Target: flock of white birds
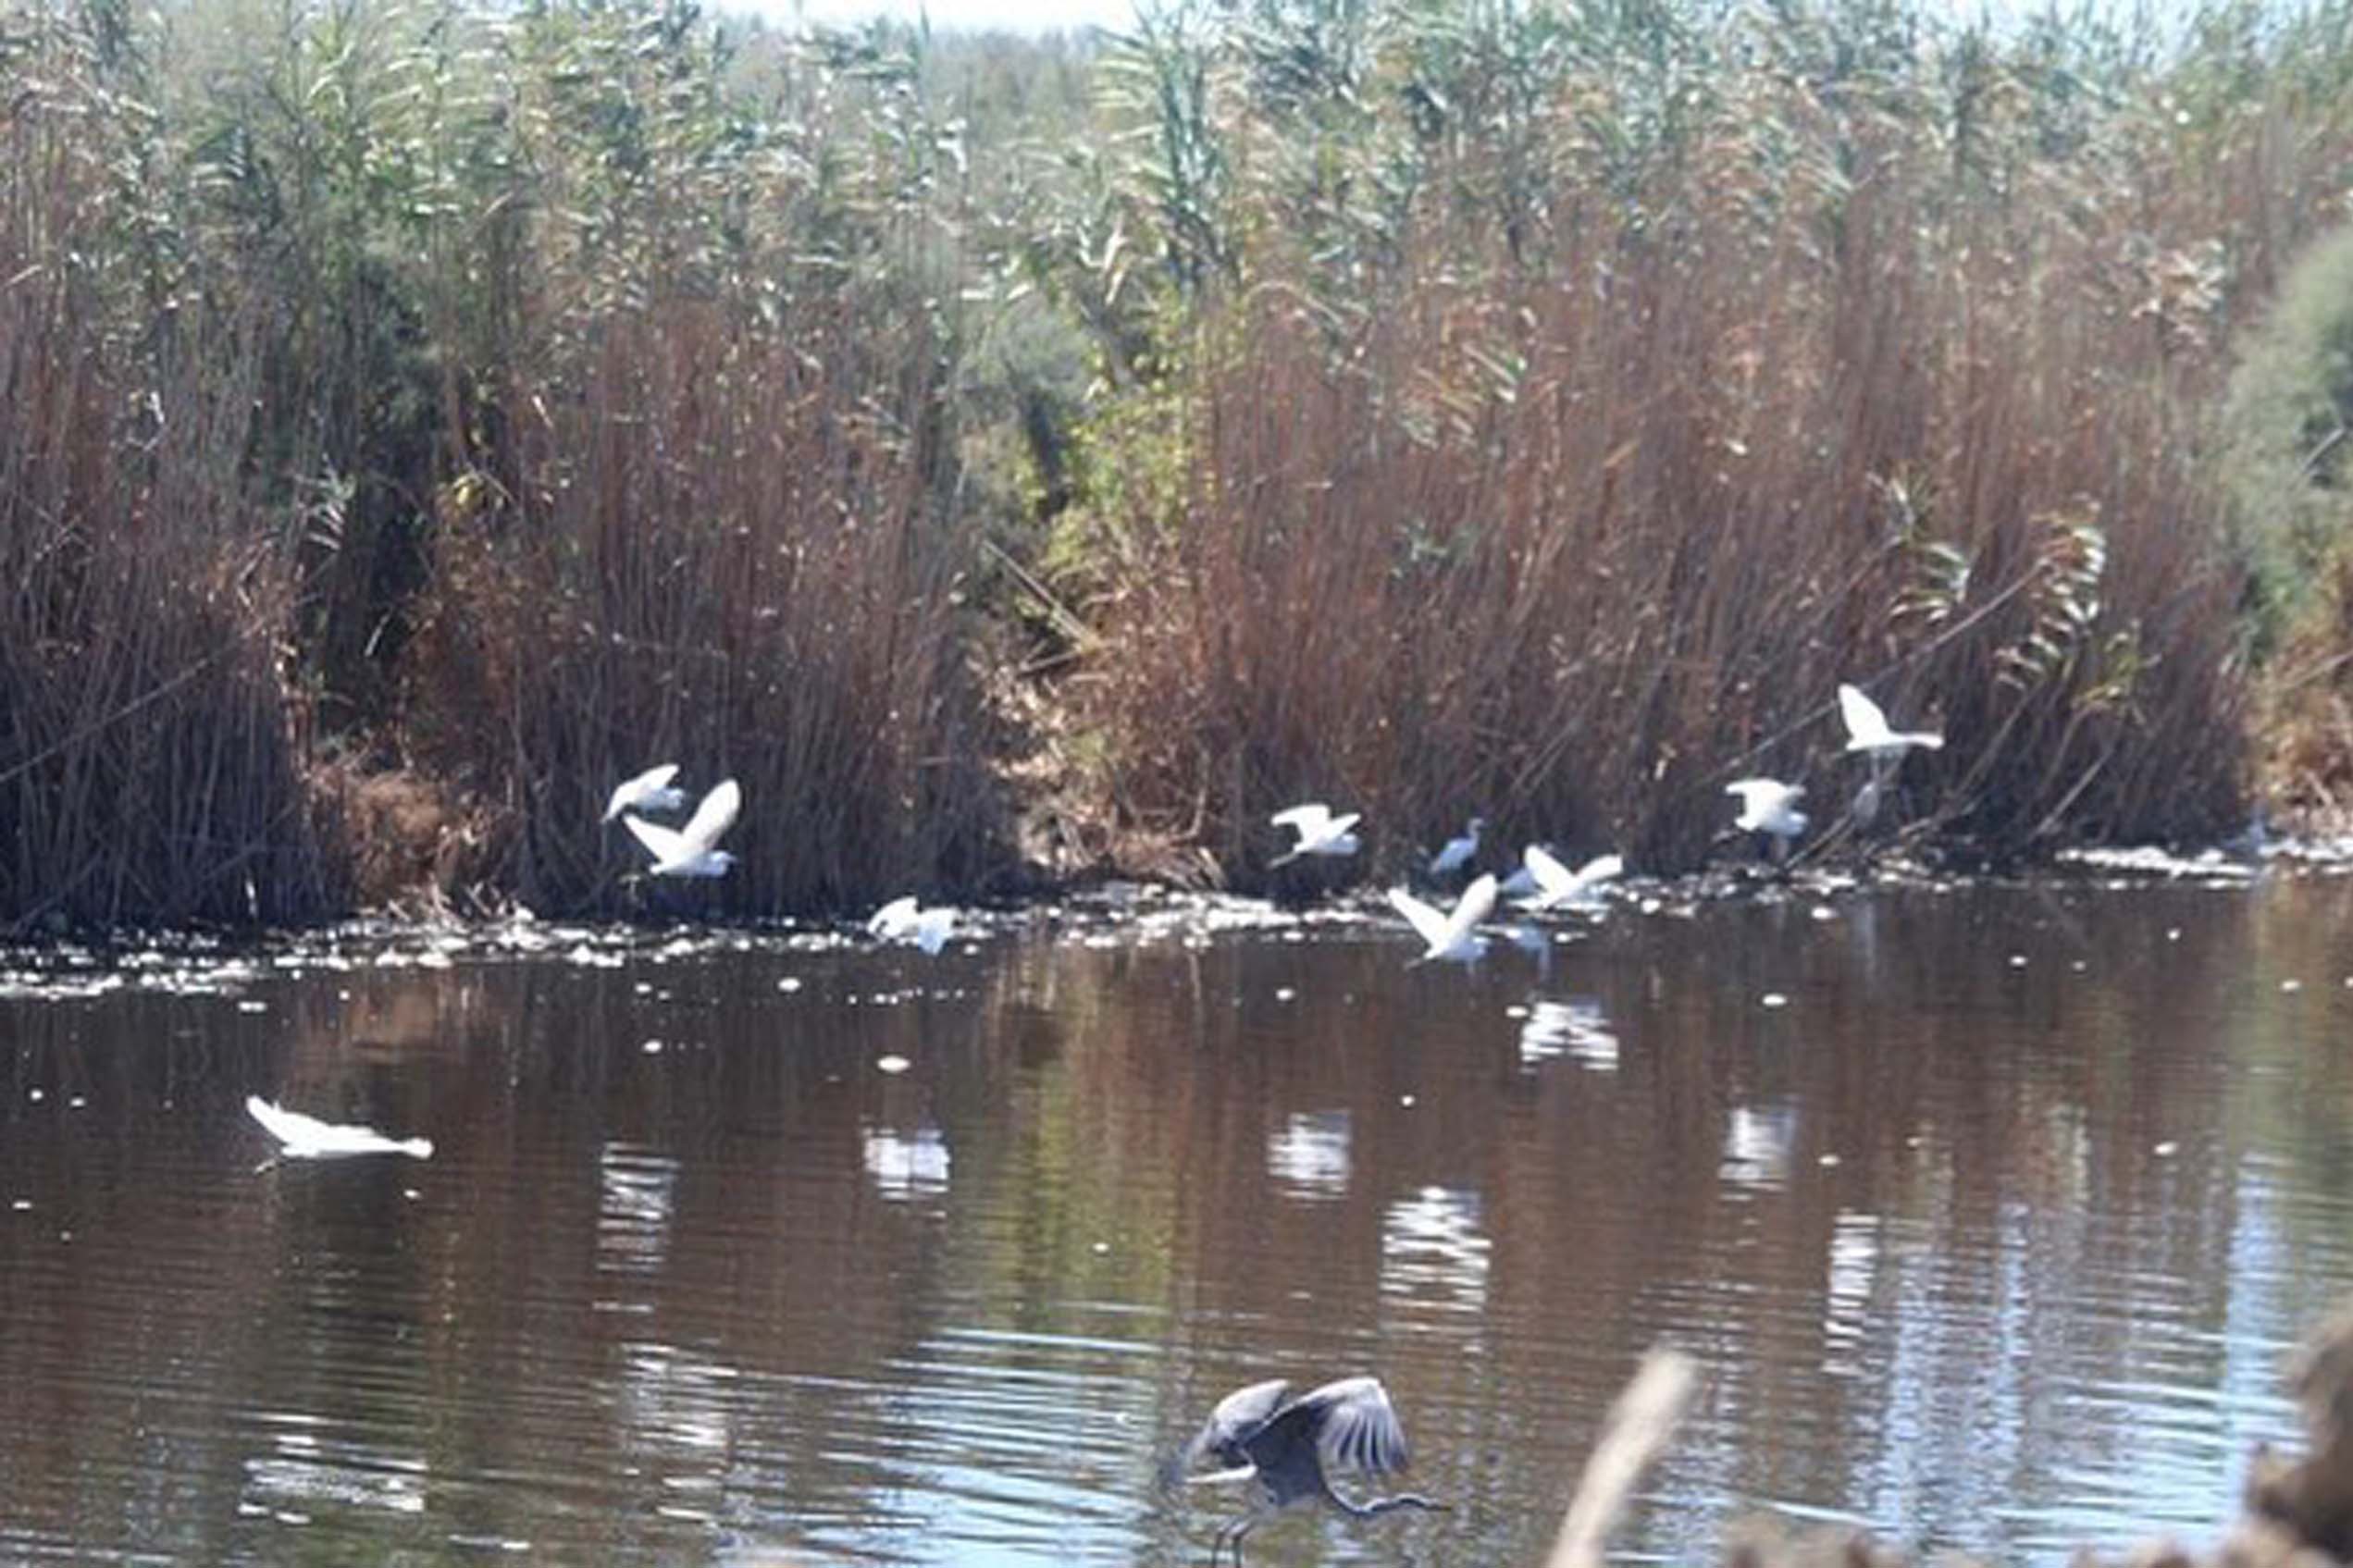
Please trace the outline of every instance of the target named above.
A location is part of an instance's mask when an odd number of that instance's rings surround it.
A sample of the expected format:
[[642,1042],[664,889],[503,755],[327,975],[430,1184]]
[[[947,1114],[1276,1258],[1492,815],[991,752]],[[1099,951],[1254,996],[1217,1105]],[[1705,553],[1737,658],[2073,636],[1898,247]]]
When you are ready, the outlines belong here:
[[[1404,887],[1389,889],[1387,899],[1425,943],[1423,959],[1476,960],[1486,947],[1478,929],[1492,913],[1500,898],[1512,898],[1523,910],[1537,913],[1594,903],[1602,884],[1622,874],[1625,863],[1617,854],[1602,855],[1573,870],[1541,844],[1525,847],[1519,867],[1500,882],[1492,873],[1480,873],[1465,888],[1451,909],[1442,909]],[[1839,710],[1847,731],[1846,751],[1866,755],[1872,771],[1852,804],[1856,825],[1866,825],[1876,813],[1894,768],[1911,749],[1940,749],[1945,737],[1935,732],[1893,730],[1882,709],[1855,685],[1838,687]],[[1733,781],[1726,788],[1739,802],[1734,826],[1741,832],[1763,835],[1776,862],[1787,857],[1790,844],[1806,832],[1810,819],[1799,807],[1805,786],[1753,775]],[[1309,801],[1273,815],[1272,825],[1293,829],[1297,841],[1269,864],[1275,868],[1309,856],[1347,857],[1358,851],[1357,813],[1335,813],[1324,803]],[[1475,867],[1486,821],[1473,816],[1463,833],[1446,843],[1427,863],[1432,878],[1450,878]]]
[[[1530,914],[1593,905],[1602,886],[1626,869],[1619,855],[1602,855],[1572,869],[1542,845],[1530,844],[1506,879],[1481,871],[1445,910],[1401,886],[1389,889],[1386,898],[1425,945],[1419,960],[1476,961],[1487,943],[1480,929],[1505,896]],[[613,790],[601,821],[619,820],[652,858],[646,873],[657,877],[715,878],[726,875],[737,857],[716,846],[741,815],[742,791],[735,778],[723,779],[702,796],[683,826],[674,828],[647,818],[684,808],[687,796],[675,785],[680,765],[667,762],[625,780]],[[255,1097],[247,1099],[248,1113],[279,1142],[279,1158],[317,1158],[388,1153],[429,1159],[430,1141],[392,1138],[364,1126],[331,1124]],[[1940,749],[1945,740],[1938,732],[1896,732],[1878,705],[1852,685],[1841,685],[1837,697],[1848,735],[1846,751],[1866,755],[1872,771],[1852,806],[1857,823],[1868,823],[1893,770],[1910,749]],[[1765,837],[1777,862],[1807,829],[1803,786],[1761,776],[1735,780],[1726,789],[1740,800],[1735,827]],[[1335,813],[1324,803],[1309,801],[1273,815],[1272,825],[1292,830],[1296,841],[1269,864],[1277,868],[1304,858],[1346,858],[1359,852],[1358,812]],[[951,907],[924,907],[910,895],[885,903],[867,921],[868,933],[884,942],[910,944],[929,955],[940,952],[955,933],[959,912]],[[1427,863],[1431,878],[1449,879],[1476,867],[1486,821],[1473,816],[1463,834],[1447,842]]]

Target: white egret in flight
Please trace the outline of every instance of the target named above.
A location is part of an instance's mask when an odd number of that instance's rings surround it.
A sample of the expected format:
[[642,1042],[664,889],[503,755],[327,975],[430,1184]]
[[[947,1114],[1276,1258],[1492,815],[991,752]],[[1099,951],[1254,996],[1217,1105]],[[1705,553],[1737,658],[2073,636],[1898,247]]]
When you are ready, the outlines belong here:
[[1767,833],[1772,841],[1774,857],[1777,859],[1786,855],[1789,843],[1806,830],[1808,819],[1794,804],[1805,795],[1804,787],[1765,777],[1750,777],[1728,784],[1726,793],[1740,796],[1742,804],[1736,819],[1736,826],[1744,832]]
[[957,910],[951,907],[921,907],[915,895],[898,897],[880,908],[868,920],[868,932],[881,940],[891,942],[911,942],[928,955],[937,955],[950,939],[956,924]]
[[675,811],[685,804],[685,794],[671,783],[680,770],[677,763],[666,763],[649,770],[622,783],[613,792],[601,821],[608,823],[625,811]]
[[1522,899],[1523,906],[1537,912],[1563,906],[1593,902],[1599,885],[1622,874],[1625,866],[1622,858],[1614,854],[1594,858],[1574,870],[1539,846],[1530,844],[1524,851],[1524,868],[1532,884],[1532,894]]
[[1497,899],[1497,883],[1493,874],[1482,874],[1466,889],[1450,915],[1443,912],[1402,888],[1392,888],[1387,895],[1391,903],[1408,921],[1428,945],[1423,958],[1470,962],[1482,956],[1486,941],[1476,932],[1476,927],[1490,915]]
[[1941,733],[1893,731],[1882,709],[1856,686],[1843,684],[1837,689],[1840,710],[1849,736],[1846,750],[1870,753],[1875,761],[1883,757],[1899,758],[1911,747],[1940,749],[1945,742]]
[[1272,815],[1270,822],[1277,827],[1290,826],[1296,831],[1297,843],[1269,864],[1277,868],[1303,856],[1351,856],[1360,848],[1358,837],[1351,831],[1360,818],[1360,813],[1333,814],[1325,804],[1310,802],[1295,806]]
[[741,808],[741,789],[735,779],[724,779],[705,796],[683,829],[672,829],[632,815],[624,816],[624,823],[653,857],[650,873],[657,876],[723,877],[736,861],[732,853],[716,849],[715,844],[736,821]]

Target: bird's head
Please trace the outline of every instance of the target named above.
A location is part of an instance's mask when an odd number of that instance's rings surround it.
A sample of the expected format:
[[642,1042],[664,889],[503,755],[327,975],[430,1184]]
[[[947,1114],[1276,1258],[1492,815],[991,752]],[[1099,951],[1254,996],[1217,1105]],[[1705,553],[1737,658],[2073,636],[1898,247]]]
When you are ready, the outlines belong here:
[[709,851],[709,858],[714,869],[714,873],[723,875],[733,869],[738,858],[733,852],[723,850]]

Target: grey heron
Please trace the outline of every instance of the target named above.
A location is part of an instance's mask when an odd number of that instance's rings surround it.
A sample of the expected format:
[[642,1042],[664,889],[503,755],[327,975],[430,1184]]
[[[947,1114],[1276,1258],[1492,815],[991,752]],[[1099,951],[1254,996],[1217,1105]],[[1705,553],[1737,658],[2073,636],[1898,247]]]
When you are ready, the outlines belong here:
[[1321,1500],[1353,1517],[1368,1518],[1401,1508],[1444,1512],[1449,1506],[1409,1492],[1356,1502],[1336,1492],[1327,1476],[1327,1468],[1352,1468],[1372,1475],[1404,1470],[1410,1457],[1402,1426],[1380,1380],[1361,1375],[1331,1382],[1293,1399],[1288,1380],[1277,1379],[1253,1384],[1225,1396],[1170,1467],[1172,1476],[1186,1476],[1206,1459],[1216,1458],[1222,1469],[1190,1478],[1197,1482],[1256,1481],[1260,1496],[1257,1506],[1220,1528],[1213,1543],[1211,1565],[1230,1540],[1235,1567],[1242,1568],[1242,1538],[1265,1516],[1303,1501]]
[[1442,878],[1450,875],[1469,864],[1478,853],[1481,833],[1486,825],[1483,818],[1473,816],[1468,821],[1465,833],[1449,841],[1432,857],[1429,868],[1431,875]]

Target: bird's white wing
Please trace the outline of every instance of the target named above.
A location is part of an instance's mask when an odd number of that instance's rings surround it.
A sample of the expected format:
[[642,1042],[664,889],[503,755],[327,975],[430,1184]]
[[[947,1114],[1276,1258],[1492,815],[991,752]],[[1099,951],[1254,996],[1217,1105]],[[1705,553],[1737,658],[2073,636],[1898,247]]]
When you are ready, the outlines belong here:
[[682,833],[665,826],[649,821],[634,815],[624,815],[624,824],[654,858],[657,864],[668,864],[690,858],[692,854]]
[[1418,935],[1433,948],[1443,945],[1448,928],[1448,918],[1438,909],[1402,888],[1392,888],[1388,893],[1388,898],[1393,907],[1406,918]]
[[286,1144],[316,1143],[327,1130],[326,1124],[307,1116],[289,1111],[256,1095],[249,1095],[244,1105],[249,1114],[274,1138]]
[[942,950],[954,932],[958,913],[953,907],[936,907],[922,912],[915,918],[912,927],[916,943],[926,955],[935,955]]
[[875,911],[867,923],[870,933],[886,939],[897,938],[915,922],[918,913],[918,899],[913,895],[906,895],[889,902]]
[[1577,878],[1561,861],[1539,846],[1530,844],[1524,851],[1524,864],[1539,893],[1549,898],[1564,897],[1576,889]]
[[1331,815],[1328,807],[1320,803],[1304,803],[1274,814],[1269,820],[1272,826],[1294,826],[1304,841],[1321,837],[1331,827]]
[[1473,930],[1492,913],[1497,898],[1497,880],[1492,873],[1484,873],[1471,883],[1458,901],[1451,916],[1445,920],[1440,938],[1433,939],[1434,945],[1442,948],[1451,948],[1469,935]]
[[1739,796],[1753,810],[1768,810],[1776,805],[1793,803],[1806,793],[1803,786],[1788,784],[1777,780],[1762,777],[1752,777],[1733,782],[1727,785],[1727,793]]
[[1620,876],[1624,870],[1623,858],[1614,853],[1591,858],[1575,872],[1576,891],[1582,892]]
[[1321,836],[1332,840],[1336,840],[1348,833],[1361,819],[1361,813],[1350,812],[1328,818]]
[[680,771],[679,764],[669,763],[657,766],[621,784],[613,791],[603,820],[608,822],[624,810],[663,790]]
[[1849,734],[1848,749],[1862,749],[1886,745],[1892,739],[1888,721],[1881,708],[1853,685],[1842,684],[1837,690],[1842,718]]
[[1410,1463],[1409,1448],[1400,1422],[1381,1383],[1373,1377],[1356,1377],[1329,1383],[1302,1397],[1299,1405],[1319,1412],[1315,1438],[1327,1466],[1378,1474],[1404,1470]]
[[741,809],[741,790],[736,780],[729,778],[722,781],[705,796],[687,823],[678,833],[683,845],[692,856],[709,852],[735,822]]

